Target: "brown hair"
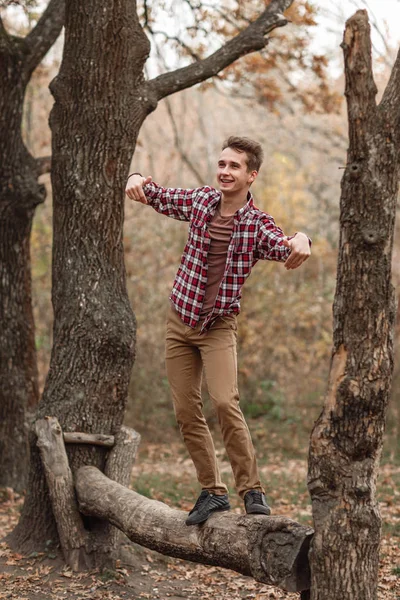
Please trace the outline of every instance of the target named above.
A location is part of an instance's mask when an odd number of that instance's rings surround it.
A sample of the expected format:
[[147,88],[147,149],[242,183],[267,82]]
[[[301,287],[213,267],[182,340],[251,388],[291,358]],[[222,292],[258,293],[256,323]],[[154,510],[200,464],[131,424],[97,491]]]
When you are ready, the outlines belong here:
[[264,156],[262,147],[259,143],[246,137],[231,136],[223,143],[222,150],[223,150],[229,147],[237,151],[246,153],[247,157],[247,165],[249,173],[254,170],[258,172],[263,161]]

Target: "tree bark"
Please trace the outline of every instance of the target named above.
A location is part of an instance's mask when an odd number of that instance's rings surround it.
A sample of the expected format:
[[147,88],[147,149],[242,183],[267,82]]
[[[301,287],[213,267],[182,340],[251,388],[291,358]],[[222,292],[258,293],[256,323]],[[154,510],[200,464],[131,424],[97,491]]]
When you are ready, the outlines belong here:
[[53,0],[35,29],[25,39],[9,36],[0,19],[0,223],[1,230],[0,243],[0,472],[0,486],[9,486],[20,492],[25,488],[28,462],[27,426],[25,416],[26,408],[35,406],[38,401],[38,381],[31,295],[30,238],[33,217],[36,206],[45,200],[45,188],[37,182],[39,174],[35,160],[29,153],[22,140],[21,128],[24,97],[32,72],[59,35],[63,21],[63,1]]
[[185,525],[186,513],[170,508],[163,503],[146,498],[110,480],[97,469],[92,467],[82,467],[76,474],[76,487],[80,509],[85,514],[108,520],[121,530],[134,542],[167,555],[205,564],[225,567],[254,578],[258,581],[290,591],[301,591],[309,588],[308,550],[313,530],[284,517],[242,516],[228,514],[214,515],[201,527],[189,527]]
[[95,562],[90,550],[90,535],[85,529],[83,521],[76,502],[73,479],[64,444],[62,430],[57,420],[53,416],[36,421],[35,427],[38,438],[37,445],[39,447],[48,487],[53,511],[56,521],[61,546],[65,561],[74,571],[78,571],[95,567]]
[[316,423],[311,436],[308,483],[312,500],[315,531],[310,559],[312,572],[311,587],[311,600],[372,600],[377,598],[378,559],[381,521],[375,493],[378,468],[393,368],[394,291],[391,282],[391,261],[395,213],[399,174],[399,100],[400,92],[398,59],[382,103],[378,108],[375,101],[376,89],[372,74],[368,18],[366,11],[359,11],[347,22],[342,46],[344,50],[350,145],[342,184],[340,224],[341,228],[336,295],[334,302],[334,330],[332,358],[328,388],[322,413]]
[[114,436],[108,436],[100,434],[90,434],[79,432],[71,432],[69,433],[64,433],[64,442],[68,444],[84,444],[102,446],[110,448],[114,446]]
[[[53,137],[52,151],[53,217],[53,277],[54,339],[50,367],[37,417],[57,416],[64,432],[116,435],[121,428],[127,397],[128,384],[135,351],[135,323],[126,290],[122,238],[124,210],[123,190],[138,132],[150,106],[140,96],[144,65],[149,53],[149,42],[140,27],[133,0],[91,1],[70,0],[66,8],[64,55],[59,74],[50,86],[55,99],[50,121]],[[43,547],[49,538],[57,544],[58,536],[43,471],[37,450],[32,443],[29,489],[20,521],[10,538],[11,543],[23,551]],[[104,470],[108,450],[99,446],[68,445],[67,452],[72,473],[83,464],[92,464]],[[108,546],[103,536],[103,547]]]

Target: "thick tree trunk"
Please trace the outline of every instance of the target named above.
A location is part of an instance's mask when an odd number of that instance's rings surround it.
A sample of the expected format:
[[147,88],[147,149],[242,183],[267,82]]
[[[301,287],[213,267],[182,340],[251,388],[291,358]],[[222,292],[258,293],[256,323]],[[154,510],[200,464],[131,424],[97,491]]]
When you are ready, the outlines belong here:
[[[52,177],[54,199],[53,250],[53,274],[54,340],[50,368],[38,414],[39,419],[47,415],[57,417],[65,433],[76,431],[93,434],[116,435],[120,429],[124,415],[129,379],[134,356],[135,324],[126,290],[122,239],[124,211],[124,185],[139,129],[146,115],[155,106],[140,95],[143,67],[149,52],[149,43],[138,23],[135,4],[132,0],[89,0],[69,0],[66,10],[64,55],[59,74],[50,87],[56,100],[50,119],[53,134]],[[49,539],[59,541],[37,448],[33,445],[28,493],[20,522],[9,540],[20,549],[40,548]],[[70,445],[67,450],[72,473],[80,466],[90,464],[104,470],[107,450],[98,446]]]
[[26,407],[34,407],[38,400],[38,385],[33,316],[31,300],[30,235],[35,207],[45,199],[45,188],[37,182],[41,167],[27,150],[21,136],[22,113],[25,92],[32,73],[59,35],[64,21],[64,0],[51,0],[34,28],[24,39],[9,35],[4,26],[0,15],[0,224],[1,228],[0,245],[0,470],[0,486],[10,486],[18,490],[25,489],[28,457],[27,428],[25,420]]
[[23,71],[24,55],[23,41],[20,46],[12,49],[0,45],[0,238],[0,456],[0,486],[9,486],[20,492],[25,488],[28,462],[27,424],[25,418],[26,408],[36,406],[38,399],[38,384],[33,315],[31,299],[30,236],[35,207],[45,199],[44,187],[38,184],[36,162],[26,149],[21,138],[21,124],[24,95],[29,78]]
[[381,106],[377,107],[375,101],[376,88],[372,76],[368,18],[365,11],[358,11],[346,24],[343,46],[345,62],[350,142],[346,168],[342,182],[340,226],[341,231],[336,294],[334,304],[334,342],[328,388],[323,411],[312,432],[309,462],[309,488],[312,498],[315,532],[310,559],[312,572],[311,596],[312,600],[374,600],[377,596],[378,557],[380,538],[380,518],[375,489],[393,367],[394,292],[391,282],[391,260],[395,212],[399,174],[399,58]]
[[185,525],[186,513],[170,508],[163,503],[146,498],[112,481],[94,467],[83,467],[77,472],[76,487],[80,509],[85,514],[108,520],[121,530],[134,542],[167,555],[210,565],[216,565],[231,569],[265,583],[290,591],[301,591],[309,588],[308,550],[313,531],[310,527],[303,526],[285,517],[243,516],[229,514],[213,515],[202,527],[189,527]]

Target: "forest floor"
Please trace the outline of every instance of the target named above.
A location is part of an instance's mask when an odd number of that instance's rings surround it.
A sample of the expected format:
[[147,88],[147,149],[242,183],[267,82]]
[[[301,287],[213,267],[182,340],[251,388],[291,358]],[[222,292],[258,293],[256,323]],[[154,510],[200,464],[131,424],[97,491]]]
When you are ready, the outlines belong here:
[[[52,551],[24,556],[14,553],[5,542],[0,542],[0,599],[30,600],[137,600],[144,599],[159,600],[210,600],[257,600],[300,599],[298,594],[284,592],[224,569],[200,565],[163,556],[130,543],[125,545],[116,571],[96,572],[81,574],[73,574]],[[138,492],[184,510],[190,509],[199,492],[192,465],[180,443],[159,445],[143,443],[133,473],[132,487]],[[378,600],[400,600],[400,466],[391,464],[382,464],[378,493],[383,523]],[[306,484],[306,460],[302,458],[289,458],[269,453],[260,463],[263,481],[268,482],[267,495],[275,515],[284,515],[311,526],[311,511]],[[23,500],[20,496],[7,489],[0,500],[0,539],[17,524]],[[231,491],[230,496],[233,512],[243,512],[242,503],[233,490],[230,466],[222,449],[218,453],[224,479]]]

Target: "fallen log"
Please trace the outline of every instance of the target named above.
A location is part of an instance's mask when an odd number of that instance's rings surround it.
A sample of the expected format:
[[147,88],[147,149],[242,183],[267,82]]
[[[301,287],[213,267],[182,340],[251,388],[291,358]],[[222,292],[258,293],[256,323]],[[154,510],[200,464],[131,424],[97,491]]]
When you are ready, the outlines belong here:
[[254,515],[214,514],[202,526],[185,526],[186,513],[169,507],[161,502],[144,497],[109,479],[95,467],[85,466],[77,470],[75,484],[80,510],[83,514],[107,520],[123,532],[131,541],[166,555],[205,564],[224,567],[252,577],[258,581],[293,592],[308,590],[310,586],[310,574],[308,560],[308,553],[313,531],[310,527],[302,525],[282,516],[270,517]]

